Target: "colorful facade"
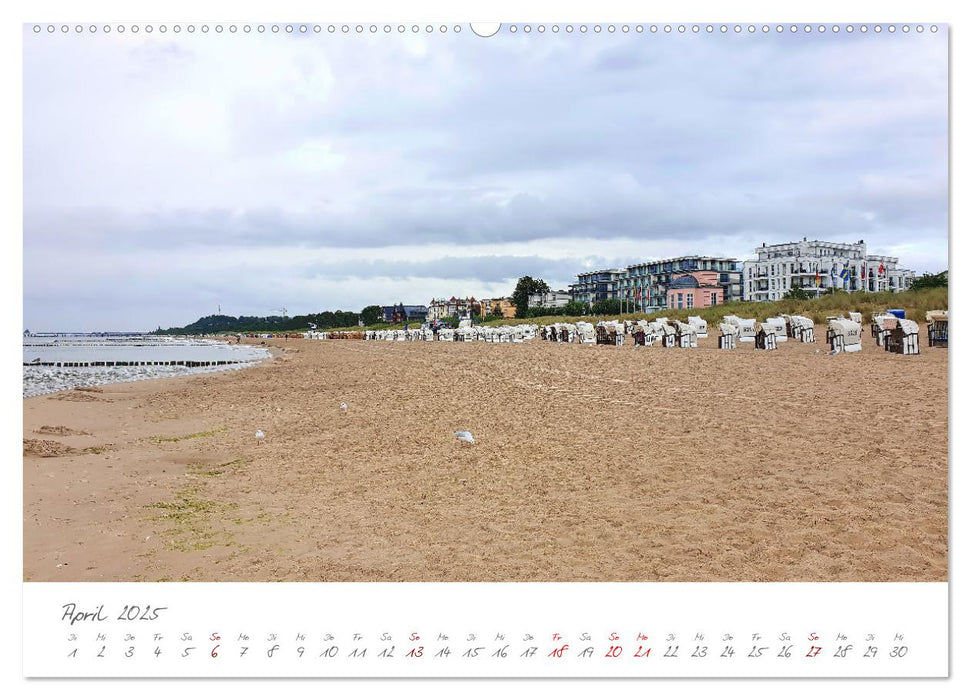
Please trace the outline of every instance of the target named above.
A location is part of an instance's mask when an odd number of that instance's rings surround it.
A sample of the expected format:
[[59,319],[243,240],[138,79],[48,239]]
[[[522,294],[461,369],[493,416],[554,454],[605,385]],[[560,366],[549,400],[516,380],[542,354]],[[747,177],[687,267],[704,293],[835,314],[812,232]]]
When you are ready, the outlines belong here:
[[709,271],[678,277],[667,286],[667,309],[693,309],[706,308],[724,303],[724,289],[720,282],[720,272]]
[[704,275],[702,285],[713,284],[721,288],[718,303],[742,299],[742,263],[733,258],[698,256],[682,256],[673,258],[635,264],[624,268],[581,273],[578,277],[578,282],[569,288],[575,301],[592,303],[604,299],[619,299],[632,311],[650,312],[669,307],[668,287],[677,279],[685,275]]

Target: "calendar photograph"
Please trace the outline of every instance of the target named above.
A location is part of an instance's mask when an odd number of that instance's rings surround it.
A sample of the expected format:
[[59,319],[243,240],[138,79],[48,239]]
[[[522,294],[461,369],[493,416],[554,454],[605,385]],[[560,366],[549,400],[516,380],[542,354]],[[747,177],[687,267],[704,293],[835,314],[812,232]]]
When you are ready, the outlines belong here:
[[23,28],[23,573],[24,583],[939,583],[948,581],[948,27],[943,24],[653,24],[645,23],[420,24],[226,23],[26,24]]

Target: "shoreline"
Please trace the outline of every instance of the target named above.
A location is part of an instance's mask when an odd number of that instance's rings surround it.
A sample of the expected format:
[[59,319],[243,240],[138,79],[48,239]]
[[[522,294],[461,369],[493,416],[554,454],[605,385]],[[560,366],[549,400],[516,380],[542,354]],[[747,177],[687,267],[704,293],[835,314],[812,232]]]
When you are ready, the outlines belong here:
[[[256,358],[252,360],[230,364],[187,368],[187,371],[166,376],[162,375],[138,377],[126,377],[117,381],[109,381],[90,384],[80,384],[72,387],[32,394],[22,394],[23,400],[40,396],[50,396],[59,393],[73,391],[79,388],[94,387],[100,387],[138,382],[173,379],[215,373],[237,371],[254,367],[275,357],[276,349],[267,347],[268,355],[263,358]],[[233,345],[228,341],[208,337],[204,339],[227,345]],[[36,365],[24,363],[24,370]],[[175,366],[179,365],[155,365],[158,367]],[[256,343],[241,343],[257,347]],[[118,365],[127,369],[134,368]],[[154,365],[145,365],[146,368]]]
[[[69,391],[24,398],[24,580],[29,581],[731,581],[947,580],[947,452],[934,446],[947,436],[947,349],[923,348],[917,357],[892,356],[866,341],[863,353],[829,357],[821,344],[784,343],[775,351],[717,351],[714,333],[695,349],[570,346],[536,340],[513,344],[267,339],[273,355],[245,371],[208,373],[103,385],[97,391]],[[472,447],[458,444],[451,432],[468,429],[477,437]]]

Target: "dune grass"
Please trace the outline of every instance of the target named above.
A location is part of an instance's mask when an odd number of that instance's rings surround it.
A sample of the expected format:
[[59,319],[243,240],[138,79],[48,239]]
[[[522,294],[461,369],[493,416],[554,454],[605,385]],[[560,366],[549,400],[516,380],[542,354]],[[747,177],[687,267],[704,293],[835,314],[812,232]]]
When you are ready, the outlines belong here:
[[652,319],[658,317],[665,317],[672,320],[686,321],[689,315],[703,318],[710,324],[720,321],[725,314],[760,320],[785,314],[806,316],[816,323],[824,323],[827,316],[846,315],[850,310],[862,313],[864,320],[868,321],[872,313],[883,311],[889,308],[903,308],[908,318],[923,322],[927,311],[948,308],[948,295],[946,287],[915,291],[867,293],[863,292],[851,293],[840,292],[809,300],[783,300],[767,302],[733,302],[701,309],[665,309],[652,313],[629,313],[617,315],[572,317],[554,316],[525,319],[517,321],[542,325],[560,322],[574,322],[578,320],[596,321],[611,319]]
[[[738,301],[701,309],[663,309],[653,313],[637,312],[611,315],[549,316],[521,319],[503,319],[474,324],[486,326],[514,325],[522,323],[541,325],[556,323],[574,323],[579,320],[595,323],[600,320],[652,319],[658,317],[665,317],[672,320],[686,321],[688,316],[699,316],[711,324],[719,322],[725,314],[760,320],[785,314],[806,316],[816,323],[824,323],[827,316],[846,315],[850,310],[862,313],[864,321],[868,321],[872,313],[892,308],[904,308],[907,317],[923,323],[927,310],[948,309],[948,287],[941,287],[916,291],[892,292],[857,292],[853,293],[839,292],[808,300],[783,300],[767,302],[746,302]],[[356,331],[382,329],[402,329],[405,324],[380,324],[364,328],[328,329],[328,331]],[[416,327],[420,324],[411,323],[409,327]]]

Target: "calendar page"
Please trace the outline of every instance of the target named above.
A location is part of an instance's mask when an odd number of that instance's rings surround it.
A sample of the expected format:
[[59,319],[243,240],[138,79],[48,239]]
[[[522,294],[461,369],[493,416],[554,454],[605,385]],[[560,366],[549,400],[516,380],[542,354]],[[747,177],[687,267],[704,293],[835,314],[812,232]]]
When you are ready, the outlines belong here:
[[949,24],[934,16],[906,21],[782,21],[724,8],[718,21],[565,13],[480,23],[397,8],[382,19],[324,11],[211,14],[202,20],[163,10],[123,20],[75,8],[60,18],[44,11],[22,23],[23,269],[22,481],[23,675],[27,678],[946,678],[949,674]]

